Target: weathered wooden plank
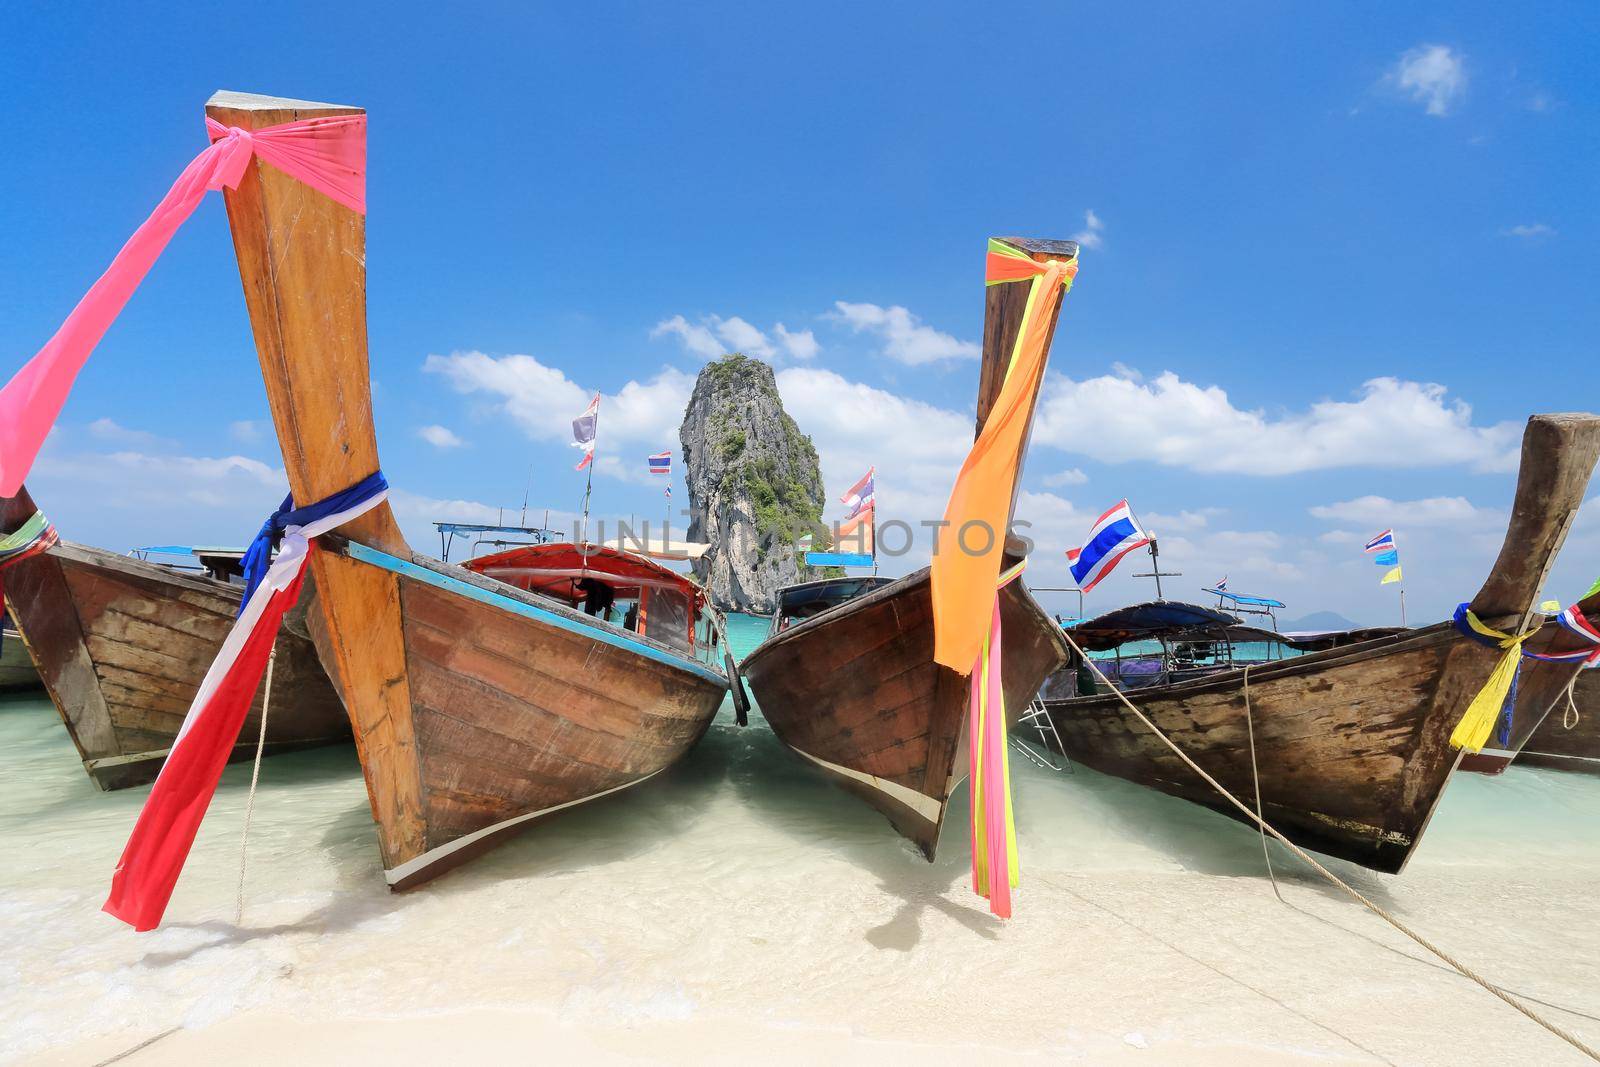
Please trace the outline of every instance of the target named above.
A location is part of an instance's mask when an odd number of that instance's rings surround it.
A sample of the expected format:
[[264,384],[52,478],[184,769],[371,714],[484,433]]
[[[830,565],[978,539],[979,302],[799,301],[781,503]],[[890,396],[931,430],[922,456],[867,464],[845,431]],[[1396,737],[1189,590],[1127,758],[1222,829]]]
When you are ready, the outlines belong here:
[[[951,788],[966,772],[955,764],[963,742],[970,688],[968,680],[932,662],[932,616],[928,573],[925,569],[764,641],[741,665],[766,719],[785,745],[817,759],[900,785],[930,800],[936,818],[911,810],[897,797],[859,782],[842,782],[888,815],[895,826],[932,857]],[[1045,677],[1062,661],[1062,644],[1053,623],[1018,583],[1011,584],[1001,598],[1006,637],[1003,682],[1008,708],[1027,704]],[[854,656],[850,650],[864,643],[877,650],[872,656]],[[838,669],[839,660],[849,661],[849,669]]]
[[[149,782],[160,769],[160,755],[170,748],[203,677],[221,646],[239,604],[240,591],[236,586],[65,541],[51,551],[7,569],[7,592],[18,621],[47,668],[47,687],[91,775],[105,789]],[[276,750],[342,740],[350,736],[342,710],[306,639],[285,632],[280,634],[267,743]],[[0,502],[0,529],[12,528],[34,510],[31,499]],[[241,735],[257,736],[264,693],[259,693]]]
[[[1402,869],[1420,839],[1458,760],[1448,737],[1500,658],[1500,651],[1466,640],[1446,623],[1356,645],[1249,669],[1249,690],[1262,797],[1279,829],[1301,844],[1392,874]],[[1473,603],[1474,610],[1497,625],[1517,627],[1527,614],[1571,523],[1600,450],[1600,418],[1560,414],[1529,419],[1516,500],[1499,563]],[[1056,693],[1046,703],[1069,756],[1090,766],[1201,803],[1249,823],[1168,749],[1113,696],[1061,697]],[[1133,690],[1127,696],[1166,735],[1233,794],[1249,801],[1254,793],[1241,670],[1233,669],[1192,681]]]
[[[489,833],[652,774],[676,758],[703,733],[723,696],[722,680],[688,660],[653,666],[654,647],[617,652],[602,632],[567,634],[558,619],[545,626],[525,619],[533,609],[486,595],[458,568],[439,568],[451,581],[419,572],[386,504],[353,521],[312,558],[320,608],[306,623],[354,727],[390,885],[409,886],[483,848]],[[323,499],[378,470],[367,359],[364,218],[258,160],[226,200],[259,357],[292,491],[300,501]],[[207,112],[220,123],[251,129],[300,119],[361,113],[360,109],[218,93]]]
[[[365,294],[365,218],[258,159],[253,160],[238,188],[224,192],[241,276],[269,402],[295,499],[315,502],[352,485],[379,469],[369,384]],[[324,664],[336,684],[355,730],[386,863],[399,862],[424,850],[424,829],[397,583],[392,575],[320,552],[312,559],[325,626],[314,629]],[[363,110],[220,92],[207,106],[207,115],[224,125],[253,129],[309,118],[359,114]],[[402,550],[405,545],[386,503],[345,527],[345,533],[388,550]]]

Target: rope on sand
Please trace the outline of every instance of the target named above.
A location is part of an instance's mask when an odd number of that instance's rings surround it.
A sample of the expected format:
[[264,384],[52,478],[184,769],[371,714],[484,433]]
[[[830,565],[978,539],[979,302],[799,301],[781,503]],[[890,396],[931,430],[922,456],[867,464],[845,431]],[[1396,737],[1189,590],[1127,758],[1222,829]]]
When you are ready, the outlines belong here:
[[1250,698],[1249,681],[1250,664],[1246,664],[1243,669],[1243,692],[1247,724],[1256,806],[1256,812],[1264,860],[1275,895],[1280,902],[1286,903],[1276,879],[1268,848],[1253,728],[1253,712]]
[[265,687],[259,733],[241,838],[239,874],[235,916],[235,926],[242,926],[248,837],[263,755],[277,647],[275,642],[269,655],[265,678]]
[[[1116,687],[1106,677],[1075,641],[1070,632],[1062,631],[1081,661],[1089,665],[1096,676],[1157,738],[1222,796],[1258,826],[1263,834],[1270,834],[1319,875],[1456,971],[1595,1062],[1600,1063],[1600,1053],[1573,1034],[1547,1019],[1432,943],[1328,870],[1240,800],[1193,760]],[[1252,765],[1254,770],[1253,726],[1251,726]]]

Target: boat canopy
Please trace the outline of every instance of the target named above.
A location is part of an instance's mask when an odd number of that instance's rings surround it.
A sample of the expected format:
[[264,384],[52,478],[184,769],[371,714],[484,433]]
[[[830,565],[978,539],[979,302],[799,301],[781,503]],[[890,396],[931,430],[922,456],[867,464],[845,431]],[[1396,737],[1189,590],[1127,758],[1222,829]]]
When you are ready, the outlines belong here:
[[1303,651],[1319,651],[1397,635],[1404,632],[1404,627],[1385,627],[1381,626],[1327,631],[1302,631],[1283,633],[1276,635],[1287,644]]
[[893,579],[883,576],[849,576],[823,579],[791,586],[780,590],[777,616],[781,627],[791,621],[804,620],[890,583]]
[[1279,609],[1287,607],[1285,603],[1274,599],[1233,593],[1223,590],[1212,588],[1204,588],[1203,592],[1214,595],[1234,605],[1249,608],[1272,609]]
[[[464,568],[535,594],[549,597],[614,626],[653,638],[692,655],[714,644],[714,623],[709,617],[707,591],[689,577],[635,553],[597,545],[561,542],[523,545],[463,562]],[[702,616],[707,630],[697,633]]]
[[549,543],[519,546],[462,563],[465,568],[528,591],[550,596],[571,604],[581,604],[589,592],[578,584],[586,579],[604,582],[620,595],[631,596],[636,589],[670,589],[685,595],[699,608],[705,603],[705,591],[693,580],[639,554],[604,546]]
[[1178,602],[1156,601],[1124,607],[1067,628],[1081,647],[1088,651],[1104,651],[1132,641],[1150,640],[1203,630],[1219,631],[1239,626],[1239,621],[1235,616],[1206,607]]

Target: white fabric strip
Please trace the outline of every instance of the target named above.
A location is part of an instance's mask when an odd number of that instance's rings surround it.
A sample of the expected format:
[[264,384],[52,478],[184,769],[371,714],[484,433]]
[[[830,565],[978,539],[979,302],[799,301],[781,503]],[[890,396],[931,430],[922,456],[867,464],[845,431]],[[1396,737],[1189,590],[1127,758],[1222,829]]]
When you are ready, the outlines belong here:
[[179,748],[193,723],[237,661],[244,645],[260,620],[273,595],[291,585],[307,563],[310,539],[337,528],[382,503],[389,493],[387,489],[345,511],[331,514],[304,526],[289,526],[283,536],[279,553],[233,625],[216,658],[207,672],[176,736],[168,757]]

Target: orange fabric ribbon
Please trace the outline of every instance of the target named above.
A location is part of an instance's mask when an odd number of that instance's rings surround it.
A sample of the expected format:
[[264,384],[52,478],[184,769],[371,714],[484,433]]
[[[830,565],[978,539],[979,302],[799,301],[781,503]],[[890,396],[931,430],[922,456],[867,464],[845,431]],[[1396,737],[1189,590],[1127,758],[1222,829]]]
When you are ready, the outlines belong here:
[[[1033,412],[1048,356],[1056,308],[1077,274],[1077,260],[1038,262],[1005,243],[991,240],[986,271],[988,284],[1032,279],[1027,306],[1002,389],[955,482],[944,516],[950,532],[933,558],[931,574],[936,661],[966,676],[980,656],[990,621],[1016,487]],[[966,545],[981,546],[987,543],[985,552],[970,551]],[[962,532],[978,523],[965,538]]]

